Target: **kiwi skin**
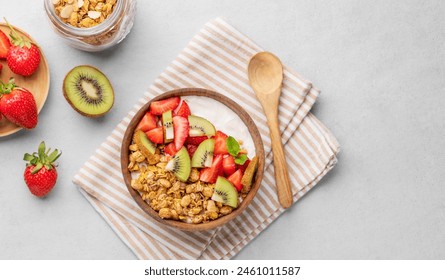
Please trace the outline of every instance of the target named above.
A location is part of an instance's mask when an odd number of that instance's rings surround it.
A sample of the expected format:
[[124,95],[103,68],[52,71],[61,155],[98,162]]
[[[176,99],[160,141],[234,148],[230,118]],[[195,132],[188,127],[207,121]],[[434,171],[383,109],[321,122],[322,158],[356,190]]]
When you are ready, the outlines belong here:
[[104,112],[101,114],[88,114],[78,109],[71,101],[68,97],[65,89],[65,85],[68,74],[76,68],[81,67],[89,67],[103,74],[104,76],[108,81],[110,86],[113,93],[114,95],[114,89],[111,83],[108,78],[102,71],[95,67],[90,65],[78,65],[69,71],[65,76],[64,80],[62,84],[63,92],[63,94],[65,98],[72,108],[80,114],[86,117],[93,118],[98,118],[103,116],[109,112],[114,105],[114,99],[113,97],[113,102],[108,110]]

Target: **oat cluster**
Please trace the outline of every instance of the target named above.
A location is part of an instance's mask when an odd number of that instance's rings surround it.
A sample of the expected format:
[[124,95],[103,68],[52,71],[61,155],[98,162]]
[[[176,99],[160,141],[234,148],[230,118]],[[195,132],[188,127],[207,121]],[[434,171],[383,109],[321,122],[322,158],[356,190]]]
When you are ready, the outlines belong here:
[[62,21],[75,27],[83,28],[87,28],[95,26],[105,21],[112,13],[116,5],[116,0],[53,0],[53,4],[55,9],[56,14],[60,17]]
[[172,172],[164,170],[170,157],[160,154],[160,150],[158,147],[155,155],[147,159],[139,149],[138,144],[132,144],[129,148],[131,153],[129,157],[129,162],[128,169],[134,174],[138,174],[131,181],[131,187],[139,192],[143,200],[145,200],[150,207],[157,211],[160,217],[164,219],[172,219],[195,224],[204,223],[213,220],[231,213],[233,208],[211,200],[214,190],[215,185],[203,182],[199,180],[199,170],[193,167],[187,183],[180,182]]

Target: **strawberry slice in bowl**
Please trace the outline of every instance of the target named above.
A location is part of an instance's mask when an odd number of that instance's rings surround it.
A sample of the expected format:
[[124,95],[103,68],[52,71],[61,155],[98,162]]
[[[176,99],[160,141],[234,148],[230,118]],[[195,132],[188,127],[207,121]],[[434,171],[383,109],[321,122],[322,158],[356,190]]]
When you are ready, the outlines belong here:
[[191,145],[195,145],[197,146],[204,141],[208,139],[208,137],[206,136],[197,136],[193,137],[189,136],[186,140],[186,143]]
[[141,130],[144,132],[146,132],[153,129],[157,127],[157,117],[149,112],[147,112],[144,116],[140,122],[137,127],[137,129]]
[[213,160],[212,165],[211,167],[201,169],[200,174],[200,181],[208,183],[215,183],[217,179],[217,177],[221,175],[222,173],[222,155],[216,155]]
[[178,97],[172,97],[167,99],[153,102],[150,105],[150,110],[151,114],[156,115],[161,115],[165,112],[176,109],[180,103],[180,98]]
[[184,117],[185,118],[186,118],[191,115],[191,112],[189,107],[186,101],[184,100],[183,100],[177,111],[176,110],[175,115]]
[[214,136],[215,141],[215,145],[214,154],[228,154],[228,151],[226,143],[228,136],[224,133],[220,131],[217,131],[215,137]]
[[189,134],[189,123],[187,119],[187,118],[180,116],[176,116],[174,117],[173,117],[174,137],[174,141],[176,149],[176,150],[180,150],[183,146]]
[[157,127],[153,129],[148,131],[145,133],[150,141],[151,141],[156,144],[160,144],[164,143],[164,135],[163,128],[161,127]]

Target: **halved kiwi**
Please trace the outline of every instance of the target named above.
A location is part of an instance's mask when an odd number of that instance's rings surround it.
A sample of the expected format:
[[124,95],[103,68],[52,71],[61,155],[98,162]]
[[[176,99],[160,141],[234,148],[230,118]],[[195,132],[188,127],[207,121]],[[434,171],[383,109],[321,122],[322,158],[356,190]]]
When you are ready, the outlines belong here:
[[72,68],[65,77],[63,84],[63,88],[64,96],[70,105],[83,116],[92,117],[100,117],[106,114],[112,107],[114,103],[114,93],[113,88],[109,80],[101,71],[94,67],[87,65],[83,65]]
[[211,199],[217,202],[221,202],[222,204],[230,206],[234,208],[238,207],[238,193],[236,189],[228,180],[223,177],[219,176],[217,179],[213,195]]
[[215,143],[215,139],[207,139],[200,143],[200,144],[193,155],[191,163],[192,167],[200,168],[203,167],[211,167],[213,160],[213,155]]
[[196,136],[203,136],[205,135],[210,137],[215,135],[216,134],[216,130],[213,124],[207,120],[203,118],[198,116],[190,115],[189,117],[188,115],[189,127],[190,125],[189,135],[193,137]]
[[178,179],[179,180],[183,182],[187,181],[190,175],[191,170],[190,163],[190,158],[186,148],[182,147],[167,164],[165,168],[169,171],[173,172]]

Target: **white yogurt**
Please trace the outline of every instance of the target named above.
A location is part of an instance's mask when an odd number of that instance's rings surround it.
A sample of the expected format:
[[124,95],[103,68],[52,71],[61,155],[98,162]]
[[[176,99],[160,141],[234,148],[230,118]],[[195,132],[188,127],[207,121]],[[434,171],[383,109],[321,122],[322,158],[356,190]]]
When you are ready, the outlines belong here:
[[241,119],[235,112],[225,105],[211,98],[200,96],[186,96],[181,98],[187,101],[192,114],[206,119],[214,125],[216,129],[221,131],[227,135],[243,141],[242,147],[248,151],[248,157],[251,158],[255,156],[255,145],[247,127]]

